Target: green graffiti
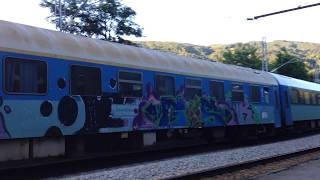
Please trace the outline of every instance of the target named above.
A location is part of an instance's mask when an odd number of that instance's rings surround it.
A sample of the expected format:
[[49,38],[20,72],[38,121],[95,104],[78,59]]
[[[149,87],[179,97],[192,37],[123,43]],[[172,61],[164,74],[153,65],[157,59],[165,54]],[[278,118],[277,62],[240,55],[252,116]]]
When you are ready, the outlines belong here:
[[201,98],[199,96],[195,95],[192,100],[189,101],[186,110],[186,115],[188,122],[189,127],[202,127],[201,116]]
[[155,124],[153,125],[157,125],[158,126],[163,115],[162,111],[162,107],[161,103],[155,103],[152,101],[148,101],[142,108],[142,112],[146,118],[147,118]]
[[253,116],[253,121],[254,119],[255,123],[260,124],[262,120],[260,115],[259,112],[255,106],[251,105]]

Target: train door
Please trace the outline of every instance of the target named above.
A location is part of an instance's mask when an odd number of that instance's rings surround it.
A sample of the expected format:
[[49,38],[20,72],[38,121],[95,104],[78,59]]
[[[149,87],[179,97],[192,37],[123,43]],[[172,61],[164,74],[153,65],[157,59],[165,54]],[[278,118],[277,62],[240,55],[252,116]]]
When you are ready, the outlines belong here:
[[275,114],[274,112],[275,118],[275,127],[281,127],[281,117],[280,113],[281,113],[280,103],[280,99],[279,95],[278,88],[274,88],[274,104]]
[[107,108],[108,100],[102,96],[101,70],[99,67],[95,67],[82,65],[70,65],[71,82],[71,93],[74,97],[76,95],[81,97],[84,103],[85,107],[86,116],[86,120],[84,130],[92,132],[96,132],[100,127],[105,126],[107,118],[110,113]]
[[289,94],[290,96],[289,89],[289,88],[285,86],[280,86],[280,95],[281,107],[282,111],[281,113],[282,125],[284,125],[289,126],[293,124],[292,120],[291,111],[290,101]]

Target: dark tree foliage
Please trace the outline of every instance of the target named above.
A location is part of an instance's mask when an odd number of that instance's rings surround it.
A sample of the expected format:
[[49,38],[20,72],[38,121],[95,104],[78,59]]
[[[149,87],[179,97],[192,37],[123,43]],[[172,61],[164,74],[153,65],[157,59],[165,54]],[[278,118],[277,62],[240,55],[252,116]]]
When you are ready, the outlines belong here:
[[245,44],[239,43],[232,46],[226,47],[222,54],[223,59],[222,62],[228,64],[232,64],[247,67],[255,69],[261,69],[261,60],[258,54],[258,49],[254,46],[250,44]]
[[[62,26],[61,30],[65,32],[106,40],[123,43],[129,43],[129,41],[124,40],[121,36],[128,36],[133,35],[137,37],[141,37],[143,29],[137,24],[133,20],[136,14],[134,10],[122,4],[120,0],[63,0],[62,7]],[[59,10],[58,5],[56,0],[42,0],[40,4],[41,7],[48,8],[50,9],[51,15],[47,18],[51,23],[56,24],[59,30]]]
[[280,51],[276,53],[276,60],[274,64],[272,65],[274,68],[281,67],[276,70],[276,73],[295,78],[305,80],[311,81],[313,79],[312,78],[308,73],[307,67],[303,61],[303,59],[298,56],[294,54],[289,52],[286,48],[281,48],[281,50]]

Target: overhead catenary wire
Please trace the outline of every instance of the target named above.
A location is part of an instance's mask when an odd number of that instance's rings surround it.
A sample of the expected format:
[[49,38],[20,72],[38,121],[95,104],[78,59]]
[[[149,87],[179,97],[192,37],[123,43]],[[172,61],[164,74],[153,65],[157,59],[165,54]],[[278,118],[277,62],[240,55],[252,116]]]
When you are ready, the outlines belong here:
[[289,12],[297,10],[299,10],[312,7],[319,6],[320,4],[320,3],[314,3],[316,4],[312,4],[303,6],[299,6],[295,8],[287,9],[279,11],[274,12],[261,15],[255,16],[252,18],[247,18],[247,20],[257,20],[257,19],[269,16],[280,14]]

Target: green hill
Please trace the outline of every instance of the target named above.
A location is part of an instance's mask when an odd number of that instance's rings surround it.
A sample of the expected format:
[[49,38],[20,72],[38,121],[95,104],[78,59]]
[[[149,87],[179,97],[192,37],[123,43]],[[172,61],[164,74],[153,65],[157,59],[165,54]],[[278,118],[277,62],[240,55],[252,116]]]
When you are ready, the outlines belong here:
[[[215,44],[208,46],[202,46],[183,43],[169,42],[147,41],[142,42],[135,42],[138,44],[146,48],[155,49],[162,51],[169,52],[184,56],[189,56],[202,59],[222,60],[222,53],[226,47],[231,47],[237,44]],[[275,53],[279,51],[283,47],[295,53],[300,55],[305,58],[320,59],[320,44],[315,43],[290,41],[278,40],[279,41],[268,42],[268,52],[270,61],[273,62]],[[261,53],[261,42],[256,41],[254,42],[247,42],[257,47]]]
[[204,59],[208,59],[210,55],[214,54],[215,53],[212,47],[201,46],[190,44],[180,43],[172,42],[168,42],[150,41],[146,41],[144,42],[134,42],[146,48],[154,49],[162,51],[169,52],[184,56],[188,56],[198,58]]

